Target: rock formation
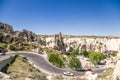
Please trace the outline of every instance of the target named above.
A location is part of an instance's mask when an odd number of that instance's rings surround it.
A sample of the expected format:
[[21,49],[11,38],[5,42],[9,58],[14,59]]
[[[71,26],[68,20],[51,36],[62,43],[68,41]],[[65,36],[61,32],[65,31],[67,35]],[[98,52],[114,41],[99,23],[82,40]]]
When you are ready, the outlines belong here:
[[12,26],[9,25],[4,23],[0,23],[0,32],[3,33],[8,33],[12,34],[13,33],[13,29]]
[[60,33],[55,35],[54,38],[54,45],[55,43],[54,49],[61,51],[64,55],[66,52],[65,46],[63,40],[61,32]]
[[67,49],[74,48],[72,49],[77,49],[80,44],[79,50],[83,50],[92,51],[90,50],[95,51],[99,51],[104,53],[109,52],[109,51],[114,52],[120,49],[120,38],[106,38],[108,37],[102,38],[88,38],[84,37],[80,38],[64,38],[62,42],[58,36],[57,34],[55,37],[50,37],[46,38],[46,46],[49,47],[54,48],[54,46],[57,47],[58,50],[65,47],[68,52],[69,50]]
[[33,32],[23,29],[23,31],[19,32],[21,31],[14,31],[12,27],[12,26],[9,25],[4,23],[0,23],[0,42],[4,42],[9,43],[13,41],[15,42],[18,41],[24,41],[22,40],[27,41],[29,42],[30,40],[30,42],[38,40],[37,39],[37,37]]
[[119,51],[115,59],[116,59],[116,63],[112,77],[112,80],[120,80],[120,51]]
[[52,48],[56,50],[61,51],[61,53],[66,54],[65,43],[64,45],[63,38],[61,32],[58,34],[54,35],[54,37],[52,37],[46,38],[46,47]]
[[25,40],[30,41],[34,41],[35,39],[35,34],[33,32],[23,29],[23,31],[18,34],[18,37],[24,38]]

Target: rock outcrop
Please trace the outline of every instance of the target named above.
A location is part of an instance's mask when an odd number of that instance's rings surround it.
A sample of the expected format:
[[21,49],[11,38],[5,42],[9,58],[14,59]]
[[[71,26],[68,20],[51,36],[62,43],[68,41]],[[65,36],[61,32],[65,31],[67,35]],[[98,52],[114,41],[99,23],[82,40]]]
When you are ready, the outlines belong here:
[[23,29],[23,31],[21,32],[19,32],[18,37],[24,38],[25,40],[30,41],[35,41],[36,36],[35,35],[33,32]]
[[4,23],[0,23],[0,32],[3,33],[8,33],[12,34],[13,33],[13,29],[12,26],[9,25]]
[[[77,46],[81,46],[79,48],[80,52],[81,50],[94,51],[99,51],[105,53],[112,52],[110,53],[114,52],[113,53],[120,49],[120,38],[83,38],[85,37],[81,38],[64,38],[62,43],[62,41],[60,41],[57,37],[55,40],[59,41],[56,43],[56,41],[54,41],[54,37],[49,37],[47,38],[46,39],[46,43],[47,41],[46,46],[48,47],[52,47],[52,48],[56,45],[57,47],[58,45],[60,49],[62,47],[63,48],[63,46],[60,45],[60,44],[64,43],[64,46],[68,52],[69,50],[67,49],[74,48],[72,49],[76,49],[79,47]],[[59,42],[59,45],[58,44]]]
[[66,53],[65,44],[64,46],[63,38],[61,32],[60,33],[55,35],[54,38],[54,45],[55,43],[54,49],[58,50],[62,52],[64,55]]
[[66,54],[65,43],[64,45],[63,38],[61,32],[58,34],[54,35],[54,37],[52,37],[46,38],[46,47],[49,47],[59,51],[61,51],[61,53]]
[[37,37],[33,32],[23,29],[23,31],[14,31],[12,27],[12,26],[9,25],[4,23],[0,23],[0,42],[6,42],[7,43],[19,41],[25,41],[30,42],[38,40],[37,39]]

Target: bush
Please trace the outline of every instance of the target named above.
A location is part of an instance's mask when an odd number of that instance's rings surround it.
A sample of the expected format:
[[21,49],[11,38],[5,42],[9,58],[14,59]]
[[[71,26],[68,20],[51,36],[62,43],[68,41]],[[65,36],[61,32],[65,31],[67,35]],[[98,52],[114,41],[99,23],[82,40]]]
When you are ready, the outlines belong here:
[[83,55],[85,57],[89,57],[90,52],[89,52],[85,50],[84,50],[82,51],[81,51],[80,55]]
[[10,50],[15,51],[19,51],[25,49],[21,46],[18,46],[14,44],[12,44],[9,46]]
[[95,65],[97,65],[97,63],[104,59],[105,59],[105,55],[103,53],[97,52],[92,51],[91,53],[90,51],[89,57],[90,61]]
[[81,68],[81,61],[80,63],[79,59],[75,58],[77,57],[72,56],[70,61],[68,65],[70,68],[76,70]]
[[45,46],[46,45],[46,41],[42,40],[41,39],[38,43],[41,45]]
[[10,50],[16,50],[16,47],[13,45],[11,45],[9,46]]
[[0,47],[7,48],[7,43],[0,43]]
[[53,53],[48,55],[50,56],[48,58],[50,59],[48,59],[52,64],[57,66],[58,67],[63,67],[64,66],[64,62],[63,61],[59,56],[60,55],[54,54]]

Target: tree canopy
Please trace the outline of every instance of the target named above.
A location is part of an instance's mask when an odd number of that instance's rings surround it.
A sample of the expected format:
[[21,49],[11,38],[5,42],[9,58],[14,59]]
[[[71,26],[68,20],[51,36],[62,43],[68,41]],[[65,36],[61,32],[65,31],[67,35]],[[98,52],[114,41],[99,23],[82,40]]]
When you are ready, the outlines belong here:
[[105,59],[105,55],[103,53],[91,51],[89,55],[89,58],[91,62],[95,65],[97,65],[97,63],[104,59]]
[[58,66],[56,67],[60,67],[64,66],[64,62],[63,61],[59,56],[60,55],[52,53],[48,55],[50,56],[48,58],[50,59],[48,59],[52,64]]
[[84,50],[80,52],[80,55],[83,55],[85,57],[89,57],[89,53],[91,53],[85,50]]
[[72,56],[69,63],[69,67],[72,69],[75,69],[76,70],[81,68],[81,61],[80,63],[79,59],[75,58],[77,57]]

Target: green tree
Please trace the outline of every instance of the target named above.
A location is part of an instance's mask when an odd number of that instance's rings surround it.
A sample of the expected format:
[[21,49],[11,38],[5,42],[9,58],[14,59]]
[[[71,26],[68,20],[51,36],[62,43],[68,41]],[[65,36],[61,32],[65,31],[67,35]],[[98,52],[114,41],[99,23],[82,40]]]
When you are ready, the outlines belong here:
[[81,61],[80,63],[79,59],[75,58],[77,57],[72,56],[68,65],[70,68],[76,70],[81,68]]
[[85,50],[84,50],[82,51],[81,51],[80,55],[83,55],[85,57],[89,57],[90,52],[89,52]]
[[105,55],[103,53],[97,52],[92,51],[91,53],[90,51],[89,57],[90,61],[96,66],[98,62],[99,62],[104,59],[105,59]]
[[79,54],[79,49],[80,45],[76,48],[78,49],[74,49],[70,52],[70,56],[74,56],[74,57]]
[[72,56],[76,57],[77,53],[78,54],[76,50],[72,50],[72,52],[70,52],[70,58]]
[[48,59],[52,64],[57,66],[58,67],[63,67],[64,66],[64,62],[63,61],[59,56],[59,55],[53,53],[49,54],[49,58],[48,56],[49,59]]

